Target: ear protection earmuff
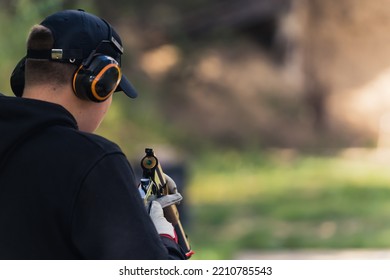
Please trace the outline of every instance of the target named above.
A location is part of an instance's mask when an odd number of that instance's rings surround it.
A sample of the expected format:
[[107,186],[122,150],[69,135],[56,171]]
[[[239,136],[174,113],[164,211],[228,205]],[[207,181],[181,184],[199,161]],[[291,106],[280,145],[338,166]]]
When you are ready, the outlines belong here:
[[86,60],[84,60],[73,76],[73,80],[72,84],[75,95],[80,98],[86,100],[90,100],[94,102],[102,102],[109,98],[112,95],[119,84],[122,77],[120,66],[120,56],[123,52],[123,47],[117,42],[113,36],[113,31],[111,25],[104,20],[108,28],[108,40],[103,40],[89,56]]
[[103,102],[111,96],[119,84],[122,76],[121,70],[117,61],[111,57],[106,55],[94,55],[92,54],[90,58],[77,69],[73,77],[73,81],[72,83],[74,92],[79,98],[96,102]]

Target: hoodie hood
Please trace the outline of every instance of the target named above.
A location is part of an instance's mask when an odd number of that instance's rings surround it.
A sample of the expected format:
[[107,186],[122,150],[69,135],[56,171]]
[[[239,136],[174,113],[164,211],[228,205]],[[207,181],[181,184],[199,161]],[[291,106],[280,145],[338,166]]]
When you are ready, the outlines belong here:
[[0,167],[4,164],[9,155],[21,144],[25,142],[29,137],[33,137],[37,133],[50,126],[61,125],[71,127],[77,129],[77,123],[73,116],[63,107],[57,104],[47,102],[33,99],[10,97],[5,96],[0,94]]

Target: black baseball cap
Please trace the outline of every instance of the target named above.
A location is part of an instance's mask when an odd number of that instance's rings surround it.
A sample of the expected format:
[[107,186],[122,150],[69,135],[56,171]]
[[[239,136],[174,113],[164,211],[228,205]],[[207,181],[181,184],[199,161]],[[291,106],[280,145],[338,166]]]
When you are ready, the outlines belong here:
[[[96,53],[111,56],[121,65],[121,56],[123,53],[122,41],[117,33],[110,24],[101,18],[86,12],[83,10],[79,9],[77,10],[66,10],[55,13],[44,19],[40,24],[51,30],[54,38],[54,44],[52,49],[46,52],[30,50],[27,51],[27,58],[41,58],[45,57],[54,61],[67,62],[77,65],[81,65],[86,60]],[[122,74],[121,80],[115,91],[122,91],[128,96],[132,98],[137,97],[137,92],[128,79]]]

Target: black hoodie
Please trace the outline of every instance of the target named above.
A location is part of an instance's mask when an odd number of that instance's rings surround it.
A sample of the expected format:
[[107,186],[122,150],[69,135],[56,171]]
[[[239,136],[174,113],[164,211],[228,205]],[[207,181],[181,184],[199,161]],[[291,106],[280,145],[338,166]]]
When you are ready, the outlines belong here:
[[137,189],[133,172],[124,154],[117,145],[100,136],[79,131],[75,120],[71,114],[60,105],[31,99],[0,96],[0,259],[153,259],[184,258],[174,241],[159,237],[143,205]]

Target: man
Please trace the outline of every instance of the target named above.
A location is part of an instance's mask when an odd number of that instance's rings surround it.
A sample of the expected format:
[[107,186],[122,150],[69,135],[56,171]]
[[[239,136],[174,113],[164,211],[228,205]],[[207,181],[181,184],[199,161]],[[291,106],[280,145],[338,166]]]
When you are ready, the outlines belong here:
[[[186,259],[175,240],[175,235],[172,225],[164,218],[161,205],[157,201],[152,202],[149,217],[138,192],[133,171],[121,149],[115,144],[93,133],[99,125],[110,106],[113,92],[122,91],[131,98],[135,98],[137,93],[128,80],[121,74],[120,61],[123,50],[120,37],[106,21],[81,10],[66,10],[51,15],[32,28],[27,41],[27,54],[16,67],[11,78],[11,87],[17,97],[0,96],[0,259]],[[180,194],[172,194],[172,201],[180,200]],[[168,180],[173,189],[175,182]]]

